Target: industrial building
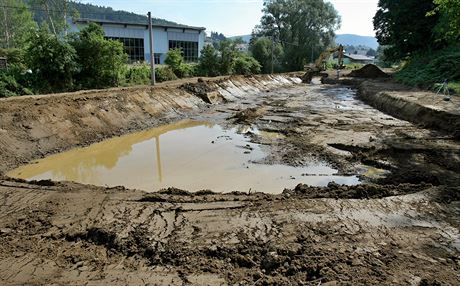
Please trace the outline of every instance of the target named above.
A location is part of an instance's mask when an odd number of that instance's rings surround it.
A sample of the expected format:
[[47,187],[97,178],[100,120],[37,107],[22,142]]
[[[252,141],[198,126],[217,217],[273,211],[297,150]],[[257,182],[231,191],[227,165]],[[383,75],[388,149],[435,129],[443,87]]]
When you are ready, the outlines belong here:
[[[154,48],[154,58],[156,64],[163,64],[169,49],[178,48],[182,50],[185,61],[189,62],[193,62],[197,61],[204,46],[205,34],[205,28],[201,27],[195,27],[177,24],[171,25],[157,25],[153,24]],[[85,19],[72,19],[70,22],[70,31],[77,32],[92,22],[101,25],[107,38],[121,41],[122,42],[129,57],[130,62],[137,62],[150,61],[149,40],[149,34],[148,23],[126,23],[103,20]]]

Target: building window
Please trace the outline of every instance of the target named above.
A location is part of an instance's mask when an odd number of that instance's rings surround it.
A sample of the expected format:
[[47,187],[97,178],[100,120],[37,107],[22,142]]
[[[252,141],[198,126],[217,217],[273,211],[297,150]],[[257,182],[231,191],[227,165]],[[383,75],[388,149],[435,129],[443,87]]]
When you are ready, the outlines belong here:
[[144,51],[144,39],[140,38],[132,38],[112,37],[106,37],[109,39],[120,41],[123,45],[126,53],[127,53],[129,57],[129,61],[132,63],[137,62],[142,62],[145,60]]
[[186,62],[196,62],[198,59],[198,42],[180,41],[174,41],[170,40],[169,43],[169,49],[175,49],[177,48],[181,50],[184,58]]
[[160,64],[160,62],[161,54],[159,53],[154,53],[154,63],[158,65]]

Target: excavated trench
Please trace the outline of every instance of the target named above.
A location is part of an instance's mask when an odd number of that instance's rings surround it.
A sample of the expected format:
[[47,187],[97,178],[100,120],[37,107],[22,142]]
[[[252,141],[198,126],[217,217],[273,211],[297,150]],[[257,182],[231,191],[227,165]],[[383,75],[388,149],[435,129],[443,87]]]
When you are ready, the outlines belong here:
[[[0,181],[0,281],[7,285],[35,283],[114,285],[155,283],[159,285],[234,285],[238,283],[261,285],[438,285],[454,285],[459,278],[459,208],[460,144],[449,130],[429,130],[386,114],[364,103],[373,89],[367,86],[364,97],[354,89],[341,85],[302,84],[296,75],[234,77],[166,85],[153,88],[139,87],[9,99],[0,101],[0,171],[3,175]],[[395,108],[402,113],[400,102]],[[386,85],[379,82],[378,91]]]

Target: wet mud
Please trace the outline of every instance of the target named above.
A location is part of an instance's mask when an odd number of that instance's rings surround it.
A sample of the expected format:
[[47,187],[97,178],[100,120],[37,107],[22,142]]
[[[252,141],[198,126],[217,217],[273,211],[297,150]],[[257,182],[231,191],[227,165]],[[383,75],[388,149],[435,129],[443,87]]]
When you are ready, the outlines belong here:
[[[49,106],[46,111],[65,118],[68,133],[51,129],[56,123],[50,117],[35,115],[34,100],[0,102],[3,109],[0,142],[4,172],[46,155],[134,131],[158,126],[186,118],[201,122],[211,122],[241,135],[264,150],[261,164],[301,167],[312,161],[324,162],[343,176],[355,176],[361,180],[360,185],[347,185],[331,182],[321,188],[303,184],[287,187],[276,195],[239,189],[224,195],[210,188],[197,191],[172,185],[158,192],[150,193],[125,187],[104,187],[46,180],[32,182],[4,177],[0,180],[0,281],[5,285],[31,284],[78,285],[389,285],[457,285],[460,278],[459,189],[460,143],[445,130],[426,129],[386,114],[362,102],[356,90],[342,85],[301,84],[299,79],[284,75],[276,78],[235,78],[208,83],[202,81],[177,88],[176,104],[166,103],[166,96],[138,91],[117,91],[125,102],[119,105],[106,94],[84,95],[92,106],[104,106],[121,117],[113,118],[101,111],[83,112],[86,122],[99,122],[92,132],[80,127],[80,119],[59,115]],[[27,103],[32,107],[25,109],[21,122],[13,109]],[[42,100],[56,107],[62,95]],[[149,100],[163,101],[158,107],[149,109]],[[131,117],[119,123],[125,112]],[[140,104],[128,106],[129,98]],[[319,175],[306,172],[305,177]]]

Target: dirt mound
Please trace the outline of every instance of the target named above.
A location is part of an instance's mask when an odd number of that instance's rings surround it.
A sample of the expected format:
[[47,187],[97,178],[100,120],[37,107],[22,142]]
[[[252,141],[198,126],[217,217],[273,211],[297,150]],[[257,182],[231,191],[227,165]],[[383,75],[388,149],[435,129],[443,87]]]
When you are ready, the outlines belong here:
[[266,113],[266,109],[262,107],[263,108],[257,107],[259,108],[250,108],[240,111],[236,112],[236,114],[232,117],[229,119],[235,119],[235,123],[245,123],[249,124],[254,122],[256,120],[261,117]]
[[357,70],[353,70],[349,75],[351,77],[370,78],[386,78],[390,76],[384,72],[379,68],[376,66],[372,64],[368,64],[363,67],[362,68]]
[[218,93],[218,85],[217,85],[213,83],[205,82],[202,78],[198,79],[197,83],[186,83],[179,87],[187,92],[188,92],[197,96],[207,103],[211,104],[220,102],[224,100],[222,96]]

